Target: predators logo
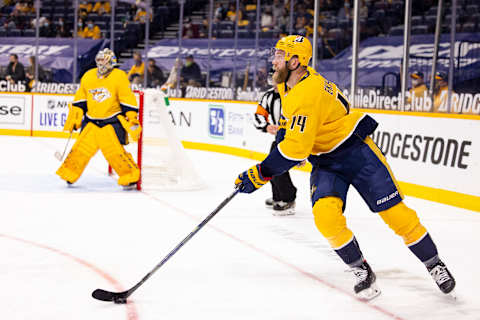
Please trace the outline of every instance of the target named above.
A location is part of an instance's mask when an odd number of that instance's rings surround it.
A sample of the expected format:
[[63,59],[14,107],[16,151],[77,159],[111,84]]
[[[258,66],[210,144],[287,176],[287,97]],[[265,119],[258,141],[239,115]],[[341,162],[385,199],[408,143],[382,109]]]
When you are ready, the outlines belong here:
[[111,97],[111,95],[109,91],[105,88],[97,88],[89,90],[89,93],[91,93],[93,97],[93,100],[100,103]]

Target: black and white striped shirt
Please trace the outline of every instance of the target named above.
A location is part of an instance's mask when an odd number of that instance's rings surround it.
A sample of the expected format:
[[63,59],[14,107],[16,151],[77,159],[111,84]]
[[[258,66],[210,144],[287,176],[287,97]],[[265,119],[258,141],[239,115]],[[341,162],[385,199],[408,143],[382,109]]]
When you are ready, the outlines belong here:
[[267,127],[269,124],[278,125],[281,115],[281,99],[279,93],[275,92],[273,87],[263,95],[257,107],[254,119],[254,124],[256,128],[265,132]]

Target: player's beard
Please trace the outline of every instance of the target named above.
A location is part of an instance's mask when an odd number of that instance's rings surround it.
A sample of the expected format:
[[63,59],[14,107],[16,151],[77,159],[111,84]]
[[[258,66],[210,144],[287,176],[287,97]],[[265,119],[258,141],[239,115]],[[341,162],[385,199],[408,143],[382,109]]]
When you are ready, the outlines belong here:
[[281,83],[285,82],[287,80],[288,72],[285,65],[285,67],[284,68],[275,70],[275,71],[272,77],[273,81],[278,84]]

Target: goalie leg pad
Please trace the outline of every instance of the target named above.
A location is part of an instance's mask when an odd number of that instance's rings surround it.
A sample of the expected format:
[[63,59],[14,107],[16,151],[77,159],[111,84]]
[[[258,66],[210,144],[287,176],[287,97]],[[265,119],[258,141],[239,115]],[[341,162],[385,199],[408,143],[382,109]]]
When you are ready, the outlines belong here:
[[313,207],[314,220],[317,228],[329,242],[333,249],[342,247],[353,239],[353,232],[347,228],[346,219],[342,212],[343,202],[339,197],[325,197],[317,200]]
[[95,137],[99,129],[93,124],[89,122],[84,128],[72,148],[70,152],[56,173],[58,175],[64,180],[68,182],[73,183],[77,181],[83,172],[89,161],[95,154],[98,150],[98,146]]
[[379,213],[384,222],[398,235],[402,237],[406,245],[409,245],[418,241],[423,237],[424,237],[427,232],[426,228],[421,224],[417,215],[415,211],[409,208],[402,202],[386,210]]
[[119,175],[118,184],[124,186],[137,182],[140,177],[140,171],[131,154],[126,151],[120,142],[114,129],[110,124],[100,129],[101,133],[98,137],[99,146],[105,158],[118,175]]

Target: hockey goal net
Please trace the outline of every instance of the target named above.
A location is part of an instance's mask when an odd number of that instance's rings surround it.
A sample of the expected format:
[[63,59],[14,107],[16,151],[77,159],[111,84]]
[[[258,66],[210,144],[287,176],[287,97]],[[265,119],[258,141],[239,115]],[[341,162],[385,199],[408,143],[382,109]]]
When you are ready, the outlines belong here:
[[[137,100],[139,105],[139,120],[143,129],[140,137],[138,143],[131,143],[125,147],[134,156],[141,171],[141,177],[137,185],[138,190],[183,191],[201,189],[205,187],[192,162],[185,150],[177,134],[176,129],[171,120],[169,113],[171,108],[168,97],[160,90],[152,89],[147,89],[143,91],[136,91]],[[109,173],[113,174],[111,167],[109,167]]]

